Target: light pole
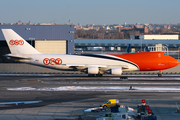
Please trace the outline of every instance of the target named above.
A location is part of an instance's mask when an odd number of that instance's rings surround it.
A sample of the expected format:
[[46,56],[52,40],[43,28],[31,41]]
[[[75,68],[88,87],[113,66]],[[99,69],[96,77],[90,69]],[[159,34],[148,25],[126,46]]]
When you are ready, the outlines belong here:
[[141,40],[141,53],[142,51],[142,38]]
[[141,53],[142,51],[142,41],[143,37],[144,36],[140,35],[141,43]]

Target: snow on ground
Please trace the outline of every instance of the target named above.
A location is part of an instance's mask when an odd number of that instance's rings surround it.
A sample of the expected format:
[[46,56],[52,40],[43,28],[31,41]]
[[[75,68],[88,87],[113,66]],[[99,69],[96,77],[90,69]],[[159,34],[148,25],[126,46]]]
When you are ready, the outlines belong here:
[[101,87],[95,86],[97,87],[85,86],[87,87],[79,86],[63,86],[59,87],[45,87],[41,88],[27,87],[11,88],[7,88],[7,90],[14,91],[144,91],[151,92],[149,91],[170,92],[180,92],[180,87],[135,87],[131,88],[134,90],[129,90],[129,87],[113,86],[113,87],[111,86],[107,87],[109,86],[104,87],[100,86]]

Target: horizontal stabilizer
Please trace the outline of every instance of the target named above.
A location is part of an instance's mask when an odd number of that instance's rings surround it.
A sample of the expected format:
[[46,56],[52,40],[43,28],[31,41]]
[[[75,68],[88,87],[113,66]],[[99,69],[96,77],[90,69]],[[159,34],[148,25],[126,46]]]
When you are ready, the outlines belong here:
[[21,56],[9,54],[5,55],[4,56],[11,59],[22,59],[31,60],[32,58]]

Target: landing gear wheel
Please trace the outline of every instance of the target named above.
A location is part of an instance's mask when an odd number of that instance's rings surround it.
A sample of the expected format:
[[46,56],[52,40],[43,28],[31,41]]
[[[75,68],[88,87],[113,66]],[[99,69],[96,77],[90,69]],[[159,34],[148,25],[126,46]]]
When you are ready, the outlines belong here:
[[158,73],[158,77],[162,77],[162,73]]
[[92,74],[88,74],[88,77],[94,77],[96,75]]
[[128,79],[128,77],[120,77],[121,81],[122,80]]
[[102,77],[104,75],[102,74],[96,74],[96,77]]
[[162,77],[162,71],[164,70],[160,70],[158,74],[158,77]]

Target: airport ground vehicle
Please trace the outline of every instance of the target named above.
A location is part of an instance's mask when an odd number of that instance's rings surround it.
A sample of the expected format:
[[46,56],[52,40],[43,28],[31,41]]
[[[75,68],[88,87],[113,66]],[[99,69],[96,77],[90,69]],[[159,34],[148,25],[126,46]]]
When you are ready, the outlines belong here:
[[119,100],[117,99],[110,99],[106,101],[100,106],[103,107],[105,109],[110,108],[108,107],[113,107],[118,104],[119,104]]

